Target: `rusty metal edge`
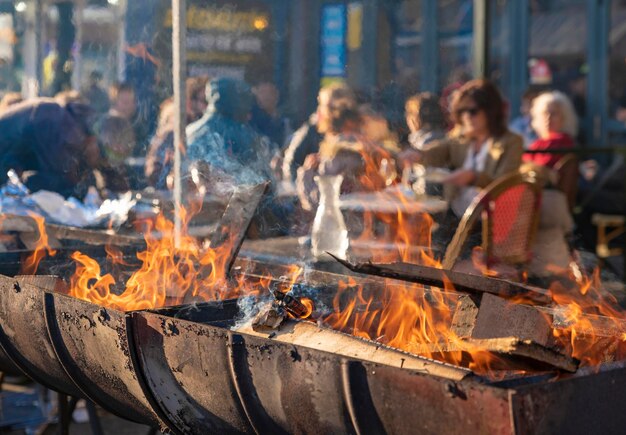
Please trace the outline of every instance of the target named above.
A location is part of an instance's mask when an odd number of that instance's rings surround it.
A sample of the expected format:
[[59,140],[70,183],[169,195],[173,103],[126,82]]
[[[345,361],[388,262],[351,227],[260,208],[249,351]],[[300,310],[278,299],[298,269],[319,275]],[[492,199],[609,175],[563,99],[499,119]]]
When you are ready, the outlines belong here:
[[378,434],[385,434],[385,430],[383,425],[372,401],[364,366],[360,362],[343,358],[341,361],[341,376],[343,397],[355,432],[358,435],[375,433]]
[[[43,380],[36,375],[32,375],[29,370],[24,368],[25,366],[24,362],[25,360],[17,349],[10,341],[0,323],[0,347],[11,362],[23,373],[34,381],[45,386],[47,382],[42,382]],[[9,283],[12,282],[14,286],[20,286],[15,279],[0,275],[0,280],[5,280]],[[65,391],[60,393],[66,393]]]
[[[71,380],[87,399],[107,410],[115,415],[118,415],[111,410],[107,403],[101,397],[88,391],[84,386],[91,381],[85,381],[84,376],[81,371],[72,367],[74,358],[68,352],[59,332],[60,330],[56,317],[55,295],[45,292],[44,307],[44,314],[48,332],[52,345],[54,351],[61,365]],[[131,420],[132,421],[141,424],[148,424],[143,420]],[[85,302],[79,299],[64,295],[56,295],[56,296],[70,298]]]
[[61,353],[66,351],[61,339],[54,331],[58,331],[59,329],[56,319],[55,312],[54,296],[46,291],[44,294],[44,318],[46,323],[48,335],[52,344],[53,350],[61,366],[68,376],[69,378],[83,395],[87,399],[105,409],[109,410],[108,406],[103,406],[101,400],[96,397],[96,400],[86,391],[81,382],[77,381],[72,373],[72,370],[66,366],[65,361],[67,359],[71,359],[70,355],[62,355]]
[[243,336],[228,330],[228,339],[229,373],[230,377],[238,396],[240,403],[252,429],[258,434],[270,433],[275,435],[280,434],[287,434],[282,428],[275,424],[271,418],[265,413],[254,388],[249,371],[247,368],[247,351],[245,345],[245,340]]
[[144,369],[136,346],[135,335],[134,319],[137,315],[137,311],[133,312],[124,313],[126,334],[128,345],[130,359],[133,371],[134,371],[141,389],[152,410],[160,421],[160,428],[161,432],[166,432],[178,435],[184,434],[178,429],[174,423],[170,421],[166,414],[161,408],[149,387],[144,373]]

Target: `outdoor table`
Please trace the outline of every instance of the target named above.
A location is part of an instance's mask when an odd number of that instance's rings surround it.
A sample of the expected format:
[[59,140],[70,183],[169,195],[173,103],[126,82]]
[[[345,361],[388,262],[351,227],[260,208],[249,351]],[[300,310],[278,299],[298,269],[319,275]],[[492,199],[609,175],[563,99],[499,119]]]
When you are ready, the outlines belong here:
[[425,214],[436,215],[447,212],[449,206],[447,201],[439,197],[414,195],[410,190],[406,192],[396,187],[392,187],[383,191],[373,192],[361,192],[344,195],[340,198],[340,207],[345,216],[350,235],[352,248],[356,251],[362,249],[366,251],[377,250],[397,252],[399,244],[408,244],[407,248],[424,246],[424,226],[428,224]]
[[386,190],[387,191],[369,192],[359,192],[341,196],[340,201],[340,209],[355,212],[371,212],[378,213],[412,215],[410,214],[423,213],[436,214],[445,212],[448,208],[448,202],[439,197],[431,196],[406,196],[402,193]]

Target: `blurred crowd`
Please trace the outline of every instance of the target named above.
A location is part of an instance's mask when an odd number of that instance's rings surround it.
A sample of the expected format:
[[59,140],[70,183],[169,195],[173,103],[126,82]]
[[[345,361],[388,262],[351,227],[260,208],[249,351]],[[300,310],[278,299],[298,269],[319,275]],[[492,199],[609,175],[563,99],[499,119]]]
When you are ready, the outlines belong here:
[[[182,150],[184,172],[190,186],[210,192],[218,180],[241,184],[271,178],[275,196],[290,191],[303,211],[314,210],[319,199],[315,175],[343,175],[342,192],[377,191],[408,180],[415,164],[449,170],[442,183],[451,189],[450,228],[460,218],[479,191],[500,176],[531,166],[545,174],[546,188],[550,188],[551,173],[563,155],[544,151],[575,149],[579,134],[578,121],[573,102],[564,93],[548,89],[530,89],[524,93],[520,116],[509,121],[510,108],[495,85],[487,80],[470,80],[465,76],[441,95],[423,92],[404,99],[404,121],[392,114],[398,111],[378,99],[359,93],[340,82],[320,88],[317,109],[303,124],[294,129],[289,118],[281,114],[279,89],[271,82],[260,82],[251,86],[242,81],[226,78],[194,77],[186,81],[187,148]],[[80,92],[67,91],[50,98],[23,100],[19,94],[6,94],[0,103],[0,184],[5,182],[7,170],[14,169],[32,191],[44,189],[81,198],[94,185],[103,197],[122,191],[146,189],[167,190],[172,188],[175,108],[172,98],[162,101],[156,131],[148,131],[148,123],[138,115],[134,88],[122,82],[103,90],[100,73],[92,72],[89,85]],[[581,176],[577,183],[586,209],[608,213],[623,213],[623,162],[617,161],[606,171],[596,161],[581,162]],[[562,223],[565,232],[572,231],[571,212],[566,199],[556,195],[547,201],[553,218]]]

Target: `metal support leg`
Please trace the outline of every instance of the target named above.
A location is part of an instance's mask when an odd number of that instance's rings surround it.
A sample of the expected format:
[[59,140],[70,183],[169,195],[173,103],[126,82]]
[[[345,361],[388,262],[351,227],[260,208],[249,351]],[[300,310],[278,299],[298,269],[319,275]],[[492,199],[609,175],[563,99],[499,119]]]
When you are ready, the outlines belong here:
[[71,423],[71,411],[69,410],[68,395],[58,393],[58,431],[59,435],[69,435],[69,427]]
[[86,400],[86,408],[88,415],[91,431],[93,435],[104,435],[102,428],[99,418],[97,414],[96,408],[93,402]]

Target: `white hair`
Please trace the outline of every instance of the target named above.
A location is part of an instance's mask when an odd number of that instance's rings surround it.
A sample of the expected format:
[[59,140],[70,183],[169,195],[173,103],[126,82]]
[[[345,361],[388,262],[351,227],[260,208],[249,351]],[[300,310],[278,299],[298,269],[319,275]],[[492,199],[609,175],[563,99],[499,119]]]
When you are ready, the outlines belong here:
[[556,104],[561,110],[563,121],[562,132],[567,134],[574,138],[578,135],[578,119],[571,100],[563,93],[558,91],[551,91],[540,94],[533,101],[531,110],[532,126],[535,131],[540,131],[544,127],[540,124],[540,120],[549,105]]

